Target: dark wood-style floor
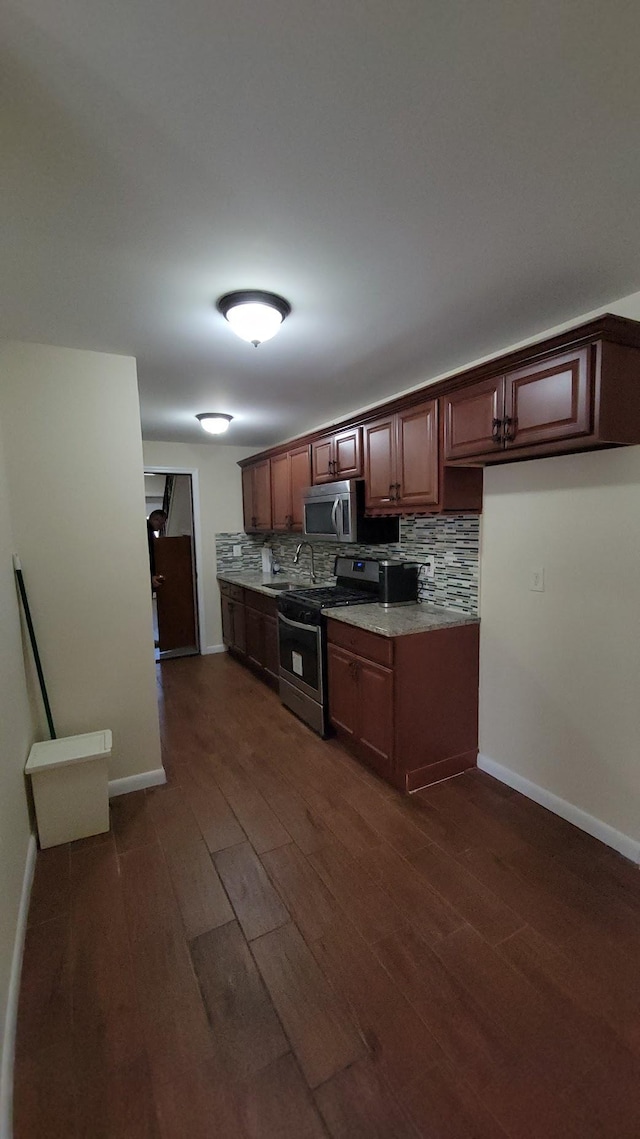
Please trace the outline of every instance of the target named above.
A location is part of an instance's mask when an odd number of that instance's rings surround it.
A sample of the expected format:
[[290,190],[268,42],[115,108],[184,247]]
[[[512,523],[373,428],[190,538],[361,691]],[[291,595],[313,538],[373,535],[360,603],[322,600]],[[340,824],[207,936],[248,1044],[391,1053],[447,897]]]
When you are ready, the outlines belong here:
[[476,771],[404,799],[350,759],[336,743],[322,742],[280,706],[277,696],[226,656],[167,661],[159,669],[167,786],[114,800],[112,834],[38,854],[24,962],[16,1058],[15,1139],[393,1139],[637,1139],[640,1134],[640,876],[635,868],[578,830]]

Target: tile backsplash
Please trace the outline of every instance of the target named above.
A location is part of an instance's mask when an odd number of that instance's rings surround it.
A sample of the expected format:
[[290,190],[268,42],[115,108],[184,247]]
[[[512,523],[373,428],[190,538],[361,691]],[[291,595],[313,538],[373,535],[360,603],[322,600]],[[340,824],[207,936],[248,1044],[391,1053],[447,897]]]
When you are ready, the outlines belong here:
[[[373,546],[340,544],[321,541],[313,541],[317,577],[319,581],[332,578],[335,555],[340,554],[355,557],[397,558],[424,562],[430,555],[435,559],[434,579],[420,578],[420,600],[458,611],[477,614],[479,586],[479,543],[480,521],[478,515],[462,515],[429,517],[407,516],[400,520],[400,542]],[[216,534],[217,572],[259,572],[261,568],[261,552],[265,538],[241,533]],[[310,556],[307,548],[302,551],[299,565],[294,565],[293,558],[301,535],[273,534],[265,536],[287,578],[299,578],[305,582],[309,579]],[[240,547],[240,554],[234,554],[233,547]]]

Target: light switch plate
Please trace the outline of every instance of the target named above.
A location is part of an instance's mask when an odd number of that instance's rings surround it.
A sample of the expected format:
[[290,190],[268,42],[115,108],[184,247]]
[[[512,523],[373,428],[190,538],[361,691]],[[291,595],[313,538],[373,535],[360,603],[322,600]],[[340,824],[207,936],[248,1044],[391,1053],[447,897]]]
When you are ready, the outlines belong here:
[[435,575],[435,557],[432,555],[425,557],[419,571],[419,578],[433,580]]
[[544,567],[534,567],[530,571],[529,591],[543,592],[545,587],[544,582]]
[[234,544],[232,548],[234,557],[242,557],[242,548],[240,544]]

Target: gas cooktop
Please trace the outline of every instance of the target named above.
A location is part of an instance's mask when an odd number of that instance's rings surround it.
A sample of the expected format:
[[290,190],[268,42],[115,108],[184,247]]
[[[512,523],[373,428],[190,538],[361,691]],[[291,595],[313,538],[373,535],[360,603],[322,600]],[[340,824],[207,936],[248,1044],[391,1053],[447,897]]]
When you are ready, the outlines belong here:
[[307,606],[322,609],[337,606],[364,603],[370,603],[375,601],[375,596],[370,592],[359,590],[351,589],[336,585],[334,586],[291,590],[286,595],[287,601],[300,602]]

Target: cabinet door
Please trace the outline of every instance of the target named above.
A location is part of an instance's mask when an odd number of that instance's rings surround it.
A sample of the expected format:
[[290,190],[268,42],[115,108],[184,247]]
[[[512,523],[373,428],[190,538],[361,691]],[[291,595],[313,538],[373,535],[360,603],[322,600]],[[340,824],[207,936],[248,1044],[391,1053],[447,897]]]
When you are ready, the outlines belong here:
[[255,519],[255,528],[260,531],[271,530],[271,498],[270,475],[270,463],[268,459],[253,465],[253,512]]
[[364,458],[366,507],[371,508],[393,506],[396,496],[395,431],[395,417],[393,415],[365,426],[364,437]]
[[227,647],[233,646],[234,637],[233,632],[233,603],[228,596],[221,595],[222,634],[223,642]]
[[245,624],[245,634],[246,654],[249,661],[257,667],[263,668],[264,662],[263,627],[262,614],[252,608],[244,606]]
[[397,414],[397,474],[400,485],[398,492],[401,506],[408,509],[434,505],[439,501],[438,425],[437,400],[433,400]]
[[333,436],[329,436],[312,443],[311,447],[312,457],[312,479],[314,485],[334,481],[333,464],[334,457],[333,450]]
[[387,776],[391,774],[393,765],[394,717],[393,673],[390,669],[361,658],[356,658],[356,667],[358,698],[358,722],[359,750],[366,762],[381,774]]
[[303,526],[303,509],[304,493],[311,484],[310,455],[308,446],[304,446],[289,452],[290,466],[290,477],[291,497],[290,514],[291,522],[290,527],[293,531],[302,532]]
[[250,532],[255,529],[255,521],[253,495],[253,467],[246,467],[242,469],[242,483],[243,505],[244,528],[245,532]]
[[291,508],[291,487],[289,454],[285,453],[270,460],[271,506],[271,528],[275,531],[285,531],[290,528]]
[[501,433],[504,399],[504,383],[503,376],[481,382],[444,396],[444,417],[445,461],[484,455],[502,450]]
[[590,347],[586,347],[560,356],[545,364],[531,365],[508,374],[505,379],[505,423],[503,431],[508,449],[561,440],[589,433],[592,429],[592,370],[590,366]]
[[245,606],[237,602],[232,602],[233,610],[233,648],[238,652],[242,654],[246,654],[246,629]]
[[334,439],[334,478],[339,479],[347,479],[358,478],[362,476],[362,433],[361,428],[357,427],[335,434]]
[[279,675],[279,656],[277,619],[263,614],[263,662],[266,672],[276,681]]
[[356,674],[356,659],[354,655],[329,643],[328,648],[328,689],[329,715],[331,723],[351,739],[356,739],[358,716],[358,692]]

